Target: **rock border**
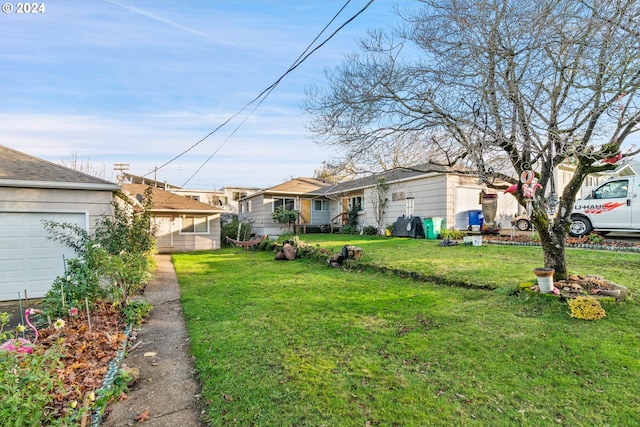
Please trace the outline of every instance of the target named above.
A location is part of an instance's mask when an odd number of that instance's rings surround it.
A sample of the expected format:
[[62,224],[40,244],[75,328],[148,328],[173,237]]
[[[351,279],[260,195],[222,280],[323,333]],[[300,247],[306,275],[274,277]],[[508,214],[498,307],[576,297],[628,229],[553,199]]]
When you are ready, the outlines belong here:
[[[634,246],[624,247],[605,245],[579,244],[568,244],[564,247],[569,248],[578,248],[583,249],[604,250],[613,251],[632,252],[636,252],[640,253],[640,246]],[[542,246],[539,242],[532,241],[528,242],[520,242],[514,241],[502,240],[486,239],[485,237],[484,242],[486,243],[500,245],[523,246]]]
[[[111,389],[124,360],[129,340],[129,336],[134,326],[130,324],[125,327],[124,332],[125,338],[122,343],[114,358],[109,364],[102,387],[95,391],[97,397],[103,393],[107,392]],[[109,402],[105,400],[104,404],[94,409],[94,410],[91,414],[91,427],[98,427],[101,425],[104,414]]]

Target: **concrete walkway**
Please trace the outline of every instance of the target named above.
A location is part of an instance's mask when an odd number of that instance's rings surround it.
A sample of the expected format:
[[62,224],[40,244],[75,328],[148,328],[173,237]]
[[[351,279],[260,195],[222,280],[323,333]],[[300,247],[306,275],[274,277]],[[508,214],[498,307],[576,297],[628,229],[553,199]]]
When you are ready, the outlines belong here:
[[139,369],[140,377],[137,384],[133,386],[127,398],[110,406],[111,411],[103,421],[102,427],[119,427],[137,425],[136,416],[148,410],[148,418],[140,424],[149,427],[199,427],[203,426],[199,419],[200,412],[198,400],[199,396],[199,386],[195,377],[192,357],[189,352],[189,343],[180,302],[180,294],[175,272],[170,255],[157,255],[158,266],[155,277],[145,288],[144,297],[155,307],[138,332],[137,346],[129,352],[124,361],[128,367]]

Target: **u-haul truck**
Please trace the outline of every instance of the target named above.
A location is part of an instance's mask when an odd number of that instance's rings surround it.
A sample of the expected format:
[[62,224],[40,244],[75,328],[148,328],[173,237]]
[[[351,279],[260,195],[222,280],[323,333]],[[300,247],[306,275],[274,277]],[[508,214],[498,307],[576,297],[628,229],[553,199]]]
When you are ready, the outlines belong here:
[[578,237],[586,235],[592,231],[603,232],[617,231],[622,232],[640,232],[640,201],[637,196],[640,192],[640,176],[631,176],[611,179],[597,187],[584,197],[576,201],[571,215],[572,223],[568,234]]

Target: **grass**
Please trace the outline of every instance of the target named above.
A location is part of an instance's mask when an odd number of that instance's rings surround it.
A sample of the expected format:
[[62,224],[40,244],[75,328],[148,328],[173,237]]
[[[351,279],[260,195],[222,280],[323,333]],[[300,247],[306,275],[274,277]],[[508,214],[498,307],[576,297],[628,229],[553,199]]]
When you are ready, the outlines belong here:
[[[591,322],[569,318],[567,305],[555,299],[517,292],[518,282],[532,279],[531,269],[542,264],[540,248],[497,246],[439,248],[437,241],[366,238],[358,236],[305,236],[306,240],[338,251],[343,244],[356,244],[364,249],[363,263],[413,269],[435,277],[451,275],[495,290],[441,286],[373,271],[342,271],[309,260],[275,261],[272,253],[225,250],[174,255],[185,315],[206,404],[205,417],[210,425],[303,426],[563,426],[638,425],[640,400],[633,384],[640,382],[637,329],[640,307],[635,301],[605,304],[606,318]],[[599,274],[638,290],[638,279],[632,276],[640,264],[638,255],[570,250],[570,266],[579,272]],[[623,263],[625,272],[607,265]]]

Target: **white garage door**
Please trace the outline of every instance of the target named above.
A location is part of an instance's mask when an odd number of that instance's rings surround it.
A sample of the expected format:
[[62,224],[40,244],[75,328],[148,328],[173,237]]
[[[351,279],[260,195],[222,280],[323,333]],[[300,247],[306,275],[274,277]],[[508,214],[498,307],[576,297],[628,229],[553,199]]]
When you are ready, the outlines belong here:
[[44,296],[51,286],[55,277],[64,274],[64,259],[76,257],[74,250],[59,243],[47,239],[48,234],[44,228],[42,220],[49,220],[72,223],[86,229],[86,215],[82,213],[35,213],[13,212],[0,212],[0,300],[14,300],[25,297],[25,290],[28,298],[38,298]]
[[460,230],[466,230],[469,224],[468,211],[471,210],[481,210],[481,205],[479,202],[479,197],[480,189],[477,187],[472,187],[458,186],[455,188],[454,199],[454,217],[455,221],[454,228]]

